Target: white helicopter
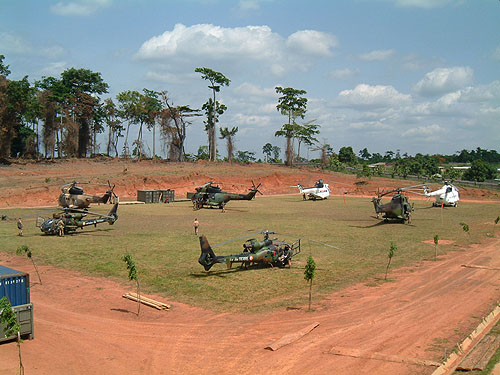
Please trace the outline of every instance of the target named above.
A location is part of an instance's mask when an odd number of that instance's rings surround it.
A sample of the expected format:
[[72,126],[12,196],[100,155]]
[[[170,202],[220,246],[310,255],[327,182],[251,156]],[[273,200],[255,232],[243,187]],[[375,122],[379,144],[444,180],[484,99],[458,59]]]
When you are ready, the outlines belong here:
[[325,184],[320,178],[313,187],[304,188],[302,185],[299,184],[295,186],[298,187],[300,192],[303,196],[303,200],[310,199],[310,200],[327,199],[330,195],[330,190],[328,184]]
[[435,197],[435,201],[433,202],[433,206],[451,206],[456,207],[458,203],[459,199],[459,195],[458,190],[455,186],[449,183],[445,182],[445,185],[439,189],[434,191],[429,191],[428,187],[424,187],[424,193],[426,197]]

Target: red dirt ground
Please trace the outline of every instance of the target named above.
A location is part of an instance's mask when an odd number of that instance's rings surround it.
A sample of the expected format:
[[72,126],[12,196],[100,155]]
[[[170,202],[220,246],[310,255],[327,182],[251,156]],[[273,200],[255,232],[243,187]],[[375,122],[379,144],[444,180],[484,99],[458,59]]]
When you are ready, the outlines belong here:
[[[73,181],[107,184],[107,180],[116,185],[115,191],[121,201],[136,200],[137,190],[150,189],[174,189],[176,197],[185,198],[187,192],[209,181],[220,183],[225,191],[246,192],[252,185],[252,180],[263,185],[259,189],[264,195],[291,193],[297,193],[297,188],[290,187],[299,183],[305,186],[312,186],[316,180],[321,178],[329,184],[333,195],[347,194],[369,196],[375,196],[377,189],[389,190],[397,187],[415,185],[413,181],[400,181],[377,177],[364,178],[317,169],[302,168],[294,169],[264,164],[240,165],[224,163],[212,163],[202,162],[185,164],[147,161],[136,162],[110,159],[96,160],[80,160],[71,159],[64,161],[29,163],[20,161],[8,166],[0,166],[0,208],[13,207],[55,206],[63,184]],[[500,202],[500,192],[481,189],[460,188],[461,200],[492,200]],[[93,194],[103,194],[107,186],[83,185],[85,192]],[[435,184],[434,188],[441,187]]]
[[[237,314],[218,314],[154,296],[150,297],[172,304],[171,311],[161,312],[142,305],[140,317],[135,316],[136,304],[120,296],[131,288],[107,279],[89,277],[70,271],[41,266],[43,285],[35,284],[30,288],[35,317],[35,339],[22,343],[23,361],[27,374],[81,374],[85,373],[132,374],[432,374],[434,367],[401,363],[405,359],[414,359],[440,361],[444,354],[444,346],[451,346],[472,330],[500,299],[500,284],[499,271],[475,268],[463,268],[462,263],[500,269],[500,238],[491,238],[486,243],[442,256],[439,262],[428,261],[391,272],[392,282],[375,281],[369,285],[359,284],[333,294],[316,305],[314,311],[294,310],[251,315]],[[96,175],[98,163],[74,162],[69,172],[64,165],[49,165],[38,169],[32,165],[0,167],[0,206],[53,204],[61,183]],[[235,166],[191,165],[182,167],[182,173],[154,177],[160,171],[150,164],[132,163],[128,165],[109,163],[101,178],[110,177],[121,197],[134,198],[136,188],[176,187],[176,195],[182,185],[197,184],[210,180],[235,182],[239,168]],[[283,193],[287,186],[301,182],[308,184],[321,177],[327,182],[342,180],[339,174],[328,174],[318,171],[279,169],[263,166],[254,168],[245,166],[244,172],[248,177],[238,180],[247,185],[251,178],[263,183],[263,193]],[[17,352],[16,343],[0,344],[0,374],[14,374],[17,367]],[[285,335],[298,331],[314,322],[320,322],[319,326],[301,339],[274,352],[263,348]],[[12,268],[26,270],[35,277],[32,264],[25,257],[12,257],[0,252],[0,263]],[[391,360],[356,358],[333,353],[350,353],[354,351]],[[468,198],[495,199],[494,193],[472,192]],[[370,187],[384,180],[373,179],[369,183]],[[38,193],[44,189],[47,194],[42,200]],[[354,177],[346,176],[343,181],[355,181]],[[49,176],[52,182],[46,184],[44,179]],[[26,190],[30,185],[37,194]],[[125,167],[125,175],[118,179]]]

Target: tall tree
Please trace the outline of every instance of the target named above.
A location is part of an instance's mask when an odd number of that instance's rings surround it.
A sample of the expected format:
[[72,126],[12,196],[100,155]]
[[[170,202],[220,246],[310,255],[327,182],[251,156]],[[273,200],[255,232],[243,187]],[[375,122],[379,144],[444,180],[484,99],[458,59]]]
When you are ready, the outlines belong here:
[[272,151],[273,153],[273,148],[272,144],[268,142],[263,146],[262,151],[264,154],[266,158],[266,162],[269,162],[269,160],[271,157]]
[[312,120],[302,125],[299,125],[297,129],[297,133],[295,137],[297,138],[298,142],[297,159],[300,159],[300,149],[302,142],[307,146],[311,146],[319,141],[314,136],[320,133],[319,129],[320,125],[312,123],[316,120]]
[[117,113],[117,109],[115,104],[111,98],[105,100],[103,108],[104,109],[105,121],[108,127],[107,155],[108,157],[113,148],[115,156],[119,155],[117,148],[118,141],[119,137],[123,136],[121,133],[124,129],[121,123],[118,118]]
[[77,153],[78,157],[85,157],[90,143],[91,122],[94,120],[95,111],[99,104],[98,94],[108,93],[108,84],[103,81],[100,73],[96,73],[86,69],[80,69],[70,68],[61,73],[61,78],[62,84],[67,90],[66,106],[73,118],[78,125],[78,146]]
[[238,127],[232,127],[234,128],[230,129],[227,127],[220,129],[221,136],[220,139],[225,139],[227,143],[227,152],[228,156],[227,157],[229,162],[232,163],[233,159],[234,139],[234,137],[238,130]]
[[159,114],[161,132],[169,144],[169,159],[175,161],[179,161],[181,162],[185,160],[185,155],[184,144],[186,137],[186,132],[187,126],[191,123],[188,118],[196,116],[201,116],[198,109],[192,109],[188,106],[174,106],[173,103],[169,103],[169,99],[166,91],[162,91],[160,94],[162,105],[162,109]]
[[287,116],[288,120],[275,134],[275,136],[282,136],[286,138],[286,166],[293,166],[294,151],[293,146],[293,139],[296,134],[297,127],[296,120],[297,117],[304,118],[306,112],[307,102],[307,98],[302,97],[307,93],[305,90],[298,90],[290,87],[284,88],[278,86],[274,88],[278,94],[281,95],[278,99],[277,110],[283,115]]
[[[207,120],[204,121],[205,125],[205,130],[208,136],[209,150],[210,160],[215,161],[218,153],[216,147],[216,125],[220,116],[226,111],[227,107],[223,104],[216,101],[215,106],[215,111],[216,115],[215,117],[211,115],[214,111],[214,106],[211,98],[204,104],[203,104],[202,108],[207,116]],[[215,159],[212,158],[212,150],[215,150]],[[212,121],[215,120],[215,123]]]
[[[207,120],[207,124],[209,133],[209,139],[210,161],[216,161],[217,154],[216,145],[216,128],[218,111],[217,107],[218,103],[216,100],[216,93],[220,91],[221,86],[227,86],[230,84],[230,80],[221,73],[205,67],[200,68],[196,68],[195,72],[202,74],[202,79],[208,80],[211,84],[207,87],[212,90],[213,96],[211,102],[213,104],[206,107],[210,109],[209,115]],[[208,104],[209,102],[205,103]]]
[[[0,75],[0,157],[7,157],[11,156],[11,148],[12,142],[23,125],[23,122],[27,112],[29,99],[32,94],[32,88],[29,83],[27,76],[20,80],[16,81],[7,79],[5,75]],[[5,67],[0,69],[8,71]]]

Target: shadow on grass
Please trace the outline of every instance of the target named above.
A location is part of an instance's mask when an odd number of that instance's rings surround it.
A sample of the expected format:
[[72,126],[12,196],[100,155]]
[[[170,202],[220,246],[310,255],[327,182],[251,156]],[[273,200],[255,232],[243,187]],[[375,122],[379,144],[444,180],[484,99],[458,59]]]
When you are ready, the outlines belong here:
[[[218,277],[225,277],[230,274],[237,273],[242,271],[247,272],[252,272],[265,269],[273,269],[267,264],[256,264],[246,267],[237,267],[229,269],[218,270],[202,272],[198,273],[190,273],[189,276],[196,278],[202,278],[215,276]],[[275,269],[280,269],[282,268],[276,267],[272,267]]]
[[[412,224],[404,224],[400,221],[402,220],[392,220],[390,219],[386,220],[384,219],[374,224],[366,226],[358,226],[350,225],[349,227],[355,228],[359,228],[364,229],[376,227],[378,226],[391,225],[395,224],[408,226],[411,227],[416,227]],[[376,219],[376,217],[372,217],[375,219]]]

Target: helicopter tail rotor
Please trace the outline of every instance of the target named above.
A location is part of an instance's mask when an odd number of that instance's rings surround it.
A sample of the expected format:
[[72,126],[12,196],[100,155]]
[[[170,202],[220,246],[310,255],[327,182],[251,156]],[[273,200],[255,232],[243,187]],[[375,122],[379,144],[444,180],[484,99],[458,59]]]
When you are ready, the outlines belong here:
[[212,266],[216,263],[216,257],[205,235],[203,235],[199,237],[199,238],[201,250],[201,254],[198,260],[198,261],[205,269],[205,271],[209,271]]
[[257,193],[259,193],[262,195],[264,194],[257,189],[263,184],[260,183],[256,186],[253,180],[252,181],[252,189],[249,190],[254,191]]
[[111,210],[110,211],[107,216],[108,216],[109,220],[108,221],[110,225],[114,224],[114,223],[118,218],[117,211],[118,207],[118,203],[115,203]]

